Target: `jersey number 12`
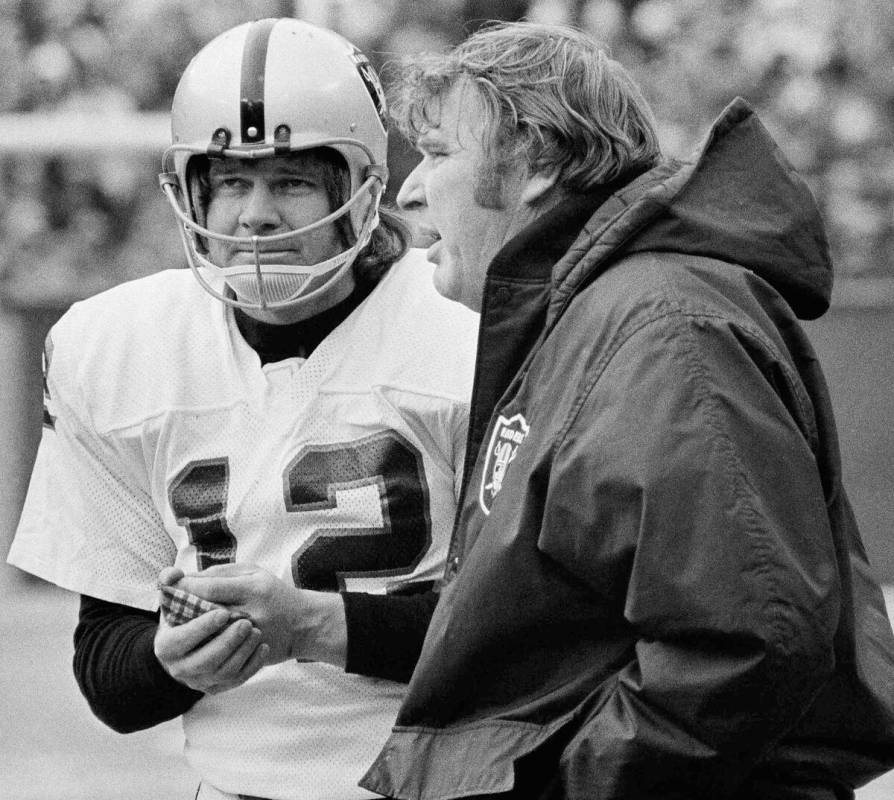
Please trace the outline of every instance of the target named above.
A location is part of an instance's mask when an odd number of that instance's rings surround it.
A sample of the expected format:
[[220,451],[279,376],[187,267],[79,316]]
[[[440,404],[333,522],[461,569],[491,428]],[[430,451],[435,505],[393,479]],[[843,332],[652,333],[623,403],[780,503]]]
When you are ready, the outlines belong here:
[[[291,570],[296,587],[335,591],[345,587],[345,578],[398,576],[411,573],[432,543],[428,492],[421,454],[403,437],[393,431],[385,431],[356,441],[302,448],[283,472],[283,497],[286,512],[298,514],[313,510],[338,508],[337,491],[369,485],[377,487],[383,526],[375,528],[323,528],[315,530],[292,556]],[[190,541],[197,549],[198,569],[235,561],[237,541],[226,520],[229,481],[229,461],[226,457],[188,462],[169,487],[169,502],[178,523],[186,528]]]

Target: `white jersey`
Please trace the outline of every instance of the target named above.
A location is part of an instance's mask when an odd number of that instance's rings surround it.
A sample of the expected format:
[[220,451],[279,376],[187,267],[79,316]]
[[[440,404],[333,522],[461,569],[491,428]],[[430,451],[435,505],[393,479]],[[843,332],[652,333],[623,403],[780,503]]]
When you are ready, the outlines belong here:
[[[389,271],[374,292],[304,360],[293,358],[264,366],[238,333],[231,310],[207,294],[188,270],[170,270],[125,284],[73,306],[50,333],[48,354],[46,426],[9,562],[72,591],[144,609],[156,609],[158,570],[172,564],[188,571],[227,561],[254,563],[301,587],[382,593],[410,582],[436,580],[442,575],[461,475],[477,329],[477,315],[438,296],[431,285],[431,268],[419,251],[412,251]],[[240,688],[203,698],[183,717],[186,756],[202,780],[226,792],[298,800],[371,796],[355,785],[390,732],[404,689],[401,684],[351,675],[327,664],[290,662],[265,668]]]

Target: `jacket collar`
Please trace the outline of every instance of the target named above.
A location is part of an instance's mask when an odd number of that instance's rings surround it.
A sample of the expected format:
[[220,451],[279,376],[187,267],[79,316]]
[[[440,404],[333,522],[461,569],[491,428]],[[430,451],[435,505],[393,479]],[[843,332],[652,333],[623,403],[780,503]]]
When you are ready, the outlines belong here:
[[738,97],[722,113],[691,157],[682,161],[668,160],[636,179],[607,199],[584,225],[579,236],[553,270],[553,290],[546,324],[554,322],[580,287],[598,276],[622,254],[649,251],[665,251],[707,257],[743,266],[763,278],[781,294],[800,318],[818,318],[829,306],[832,283],[832,265],[822,219],[810,189],[787,160],[748,104]]

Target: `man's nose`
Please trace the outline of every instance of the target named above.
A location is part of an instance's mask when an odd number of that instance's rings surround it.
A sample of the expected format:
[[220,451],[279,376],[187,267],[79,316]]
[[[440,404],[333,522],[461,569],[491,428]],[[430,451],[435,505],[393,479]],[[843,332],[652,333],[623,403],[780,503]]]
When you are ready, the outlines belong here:
[[282,216],[273,194],[268,187],[260,183],[254,185],[245,197],[239,218],[240,225],[254,233],[259,233],[277,228],[282,223]]
[[426,205],[421,172],[422,163],[419,163],[409,174],[404,181],[396,197],[396,201],[400,208],[406,211],[417,211],[422,209]]

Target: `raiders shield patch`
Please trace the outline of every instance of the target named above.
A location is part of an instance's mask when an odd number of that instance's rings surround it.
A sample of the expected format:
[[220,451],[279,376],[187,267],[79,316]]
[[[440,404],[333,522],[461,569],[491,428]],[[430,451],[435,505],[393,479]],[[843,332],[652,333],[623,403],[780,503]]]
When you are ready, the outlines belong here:
[[519,447],[529,431],[529,426],[522,414],[516,414],[508,418],[501,414],[496,421],[487,450],[482,476],[479,494],[479,503],[485,514],[489,515],[493,501],[501,488],[509,465],[515,458]]

